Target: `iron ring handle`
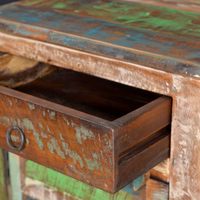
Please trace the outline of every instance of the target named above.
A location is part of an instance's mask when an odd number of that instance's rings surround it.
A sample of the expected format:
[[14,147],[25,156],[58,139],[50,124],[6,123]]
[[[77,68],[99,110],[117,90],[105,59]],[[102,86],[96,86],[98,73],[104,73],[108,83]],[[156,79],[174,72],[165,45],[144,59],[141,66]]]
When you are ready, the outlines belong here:
[[[25,141],[25,137],[23,131],[17,126],[14,126],[10,127],[7,131],[6,136],[6,140],[8,145],[11,149],[15,151],[19,151],[23,148]],[[12,146],[11,142],[10,144],[10,139],[11,133],[13,130],[17,130],[20,134],[21,138],[21,143],[19,147],[16,147]]]

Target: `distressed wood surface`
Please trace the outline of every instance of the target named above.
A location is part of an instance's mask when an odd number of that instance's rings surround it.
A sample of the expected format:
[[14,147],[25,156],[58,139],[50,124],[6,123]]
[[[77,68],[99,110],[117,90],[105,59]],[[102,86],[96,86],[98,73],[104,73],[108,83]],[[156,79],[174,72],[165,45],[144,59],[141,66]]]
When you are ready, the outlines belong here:
[[[26,144],[23,150],[16,153],[23,157],[27,158],[82,181],[112,193],[116,192],[160,162],[169,157],[169,137],[170,131],[166,128],[171,122],[171,99],[163,96],[123,85],[83,74],[64,69],[59,69],[43,77],[19,87],[15,88],[16,91],[2,87],[0,87],[1,94],[0,97],[1,106],[0,111],[1,115],[0,120],[1,128],[4,133],[1,138],[3,148],[10,150],[5,140],[5,135],[6,131],[10,126],[17,125],[24,131],[26,139]],[[11,137],[16,146],[20,141],[19,136],[15,134]],[[140,125],[145,122],[145,127]]]
[[22,200],[22,196],[21,185],[21,178],[20,161],[20,157],[14,154],[10,153],[9,154],[9,165],[10,181],[10,186],[11,200]]
[[[61,2],[58,0],[49,1],[45,0],[37,1],[34,0],[30,1],[24,1],[0,7],[0,31],[6,33],[24,37],[68,47],[101,55],[125,60],[143,65],[147,65],[154,68],[195,76],[200,75],[199,64],[199,28],[200,14],[143,4],[132,2],[87,1],[79,0]],[[8,44],[14,48],[15,44]],[[4,47],[2,40],[0,46]],[[50,57],[49,61],[54,58]]]
[[4,150],[0,149],[0,199],[3,200],[8,200],[8,191],[6,183],[6,178],[7,178],[9,177],[6,177],[5,168],[4,162],[5,163],[3,151]]
[[[11,52],[16,55],[22,54],[25,57],[29,57],[40,61],[53,63],[69,69],[71,69],[114,81],[153,92],[164,94],[173,97],[173,106],[171,138],[171,157],[170,166],[171,170],[170,179],[170,199],[198,199],[200,195],[198,184],[200,179],[200,172],[199,167],[200,159],[198,156],[198,148],[200,148],[198,140],[199,136],[199,123],[200,119],[198,113],[199,108],[200,84],[198,77],[193,77],[193,78],[167,72],[120,60],[99,56],[62,47],[51,44],[40,42],[36,45],[33,40],[12,36],[2,33],[0,33],[1,43],[2,45],[0,49],[2,50]],[[11,48],[9,44],[15,44],[15,46]],[[22,52],[20,46],[23,46],[24,50]],[[49,59],[51,54],[51,62]]]
[[[128,187],[124,188],[125,191],[132,194],[141,200],[169,200],[169,184],[162,181],[158,181],[158,180],[152,178],[148,178],[145,182],[145,184],[138,190],[133,190],[133,188],[132,187]],[[139,181],[137,178],[133,183]],[[134,187],[134,184],[133,185]]]
[[[82,52],[51,44],[40,42],[36,45],[34,40],[27,39],[0,33],[1,43],[2,45],[0,49],[2,50],[11,52],[16,55],[20,54],[26,57],[41,61],[59,65],[66,68],[71,69],[114,81],[153,92],[159,93],[173,97],[173,106],[171,138],[171,157],[170,166],[171,170],[170,179],[170,199],[182,200],[183,198],[188,199],[198,199],[200,195],[198,184],[200,179],[200,172],[199,168],[200,158],[198,155],[198,150],[200,147],[198,140],[199,136],[199,124],[200,120],[198,110],[200,110],[199,103],[200,80],[196,77],[185,76],[162,71],[136,64],[120,60],[99,56],[84,52]],[[20,52],[20,46],[23,46],[24,50]],[[10,47],[10,44],[15,44],[15,46]],[[50,55],[52,59],[49,60]]]
[[140,189],[145,185],[146,185],[146,183],[150,178],[150,171],[146,173],[140,177],[136,179],[132,182],[132,189],[134,192],[139,190]]
[[168,200],[169,198],[169,188],[168,184],[164,183],[151,179],[149,179],[146,184],[146,200]]
[[163,7],[170,8],[174,9],[187,11],[200,13],[200,1],[198,0],[124,0],[122,1],[136,2],[140,3],[153,5],[155,6],[159,6]]
[[109,200],[111,199],[116,200],[120,200],[124,199],[129,200],[141,200],[137,196],[127,193],[121,190],[117,193],[113,195],[93,187],[71,178],[63,175],[45,167],[37,164],[31,161],[27,161],[21,158],[21,163],[22,183],[22,192],[26,195],[35,198],[39,200],[47,199],[52,200],[75,200],[79,199],[86,200],[93,200],[102,199]]
[[[3,134],[1,136],[1,147],[10,151],[10,149],[6,143],[5,136],[7,130],[10,126],[17,125],[22,128],[25,133],[27,139],[24,149],[16,154],[25,157],[68,175],[88,183],[109,191],[113,191],[113,176],[114,178],[113,165],[114,161],[113,156],[113,151],[112,128],[105,122],[101,125],[100,121],[81,115],[76,111],[71,113],[68,109],[60,105],[54,107],[51,103],[37,99],[34,103],[30,100],[32,97],[17,93],[15,96],[13,92],[8,95],[1,93],[1,129]],[[12,141],[20,142],[19,136],[14,134]],[[70,135],[66,134],[70,131]],[[3,92],[2,87],[0,92]]]
[[169,159],[168,159],[164,161],[152,169],[150,171],[151,176],[156,179],[159,180],[163,181],[167,183],[169,183],[169,169],[170,163]]
[[55,67],[42,63],[21,57],[6,54],[2,55],[0,53],[0,85],[1,85],[12,88],[28,83],[38,78],[46,75],[50,73],[55,70]]
[[[137,64],[126,62],[127,58],[122,56],[123,60],[116,60],[106,57],[97,56],[87,53],[77,51],[47,43],[37,42],[37,47],[34,40],[28,40],[18,37],[0,33],[1,41],[1,50],[7,52],[12,52],[13,54],[20,55],[40,61],[53,63],[60,66],[73,69],[104,78],[136,87],[155,92],[171,96],[173,97],[172,135],[171,144],[171,160],[170,164],[171,168],[170,181],[170,199],[182,200],[183,199],[199,199],[200,194],[199,187],[200,174],[199,165],[200,161],[199,152],[199,124],[200,120],[199,115],[200,105],[199,107],[200,86],[198,64],[195,63],[191,53],[198,54],[198,50],[187,48],[185,54],[181,54],[182,50],[178,51],[178,48],[173,51],[173,58],[159,56],[159,59],[155,58],[155,62],[161,59],[159,64],[152,65],[151,56],[145,55],[149,62],[137,62]],[[183,39],[176,37],[177,45],[186,43],[182,41],[189,41],[190,35],[186,34],[192,30],[188,27]],[[192,36],[194,36],[193,44],[198,48],[198,26],[195,25],[197,34]],[[179,52],[181,59],[178,64],[174,52]],[[165,69],[169,71],[177,72],[184,75],[173,74],[169,72],[163,72],[160,69]],[[182,16],[178,22],[177,27],[185,22],[181,22]],[[185,74],[193,75],[193,78],[184,76]],[[184,55],[189,55],[189,59],[185,59]],[[181,63],[187,63],[184,68]],[[162,54],[155,53],[156,57]],[[152,55],[149,49],[148,54]],[[192,47],[191,43],[187,47]],[[106,51],[105,55],[110,55]],[[157,66],[157,70],[152,68]],[[163,40],[167,42],[166,37]],[[144,67],[145,64],[150,67]],[[155,30],[154,34],[158,34]],[[186,17],[189,15],[186,12]],[[191,69],[189,64],[192,64]],[[189,68],[191,71],[187,72]],[[167,37],[172,38],[167,35]]]

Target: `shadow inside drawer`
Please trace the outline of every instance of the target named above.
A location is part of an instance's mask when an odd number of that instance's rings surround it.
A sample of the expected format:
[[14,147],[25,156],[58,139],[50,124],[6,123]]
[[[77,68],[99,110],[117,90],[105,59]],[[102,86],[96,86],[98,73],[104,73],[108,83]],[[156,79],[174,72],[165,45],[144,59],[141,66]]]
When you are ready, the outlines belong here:
[[15,89],[24,93],[28,94],[65,106],[111,121],[116,119],[154,100],[160,96],[157,94],[146,91],[117,83],[70,70],[57,68],[58,69],[51,73],[45,76],[22,86],[15,88]]

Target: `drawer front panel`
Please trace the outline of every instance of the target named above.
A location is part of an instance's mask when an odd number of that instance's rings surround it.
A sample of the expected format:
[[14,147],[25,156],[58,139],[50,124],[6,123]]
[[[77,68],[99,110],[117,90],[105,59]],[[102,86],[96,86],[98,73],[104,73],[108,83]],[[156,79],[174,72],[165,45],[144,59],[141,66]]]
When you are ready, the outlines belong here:
[[[15,56],[3,54],[0,58],[0,85],[7,86],[5,87],[0,86],[0,126],[1,130],[0,139],[0,147],[14,153],[64,174],[111,193],[115,193],[163,160],[169,157],[170,144],[171,102],[171,98],[117,83],[73,71],[64,69]],[[24,132],[25,138],[25,144],[21,151],[13,151],[6,140],[6,133],[12,126],[17,126]],[[11,145],[19,146],[21,141],[19,132],[15,130],[11,134]],[[15,89],[5,88],[10,87]]]
[[[1,126],[0,142],[1,148],[17,154],[25,158],[29,159],[67,175],[99,188],[109,191],[113,190],[113,168],[114,162],[113,149],[113,143],[112,139],[113,133],[112,129],[98,124],[97,122],[93,122],[88,118],[84,119],[79,112],[74,111],[73,116],[69,114],[64,114],[66,109],[70,114],[70,109],[21,93],[0,86],[1,95],[0,93],[0,128]],[[6,142],[5,136],[8,129],[15,124],[22,129],[25,135],[26,140],[24,148],[19,152],[14,152],[11,150]],[[13,132],[11,139],[15,145],[19,145],[20,141],[20,136]],[[30,99],[34,99],[35,103],[31,103]],[[49,107],[53,108],[57,106],[57,109],[49,109]],[[20,99],[16,97],[20,95]],[[9,93],[12,93],[12,97]]]

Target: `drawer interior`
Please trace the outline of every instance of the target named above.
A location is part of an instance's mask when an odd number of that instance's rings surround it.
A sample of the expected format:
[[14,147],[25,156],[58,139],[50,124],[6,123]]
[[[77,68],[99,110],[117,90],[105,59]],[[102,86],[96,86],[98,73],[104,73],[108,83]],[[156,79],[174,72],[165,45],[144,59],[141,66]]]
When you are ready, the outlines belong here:
[[[1,126],[2,134],[0,138],[1,148],[11,151],[5,139],[5,134],[10,127],[16,125],[20,127],[28,140],[22,150],[14,153],[77,179],[90,184],[94,186],[113,193],[119,190],[144,173],[162,161],[169,157],[170,143],[171,103],[171,98],[104,79],[66,69],[53,66],[44,63],[40,63],[23,58],[3,54],[0,58],[0,85],[5,87],[0,87],[1,103],[0,112],[2,116]],[[11,139],[14,146],[19,146],[21,140],[15,140],[17,133],[16,132]]]
[[[105,119],[109,121],[112,121],[158,98],[160,95],[150,92],[117,83],[88,75],[70,70],[56,67],[48,71],[49,72],[41,77],[32,78],[34,77],[37,70],[41,70],[40,67],[46,67],[42,64],[38,67],[26,68],[26,70],[19,71],[17,74],[14,87],[15,90],[56,103],[73,109]],[[15,77],[11,75],[6,77],[2,72],[1,75],[3,80],[4,78],[4,82],[9,79]],[[22,83],[17,85],[17,81]]]

